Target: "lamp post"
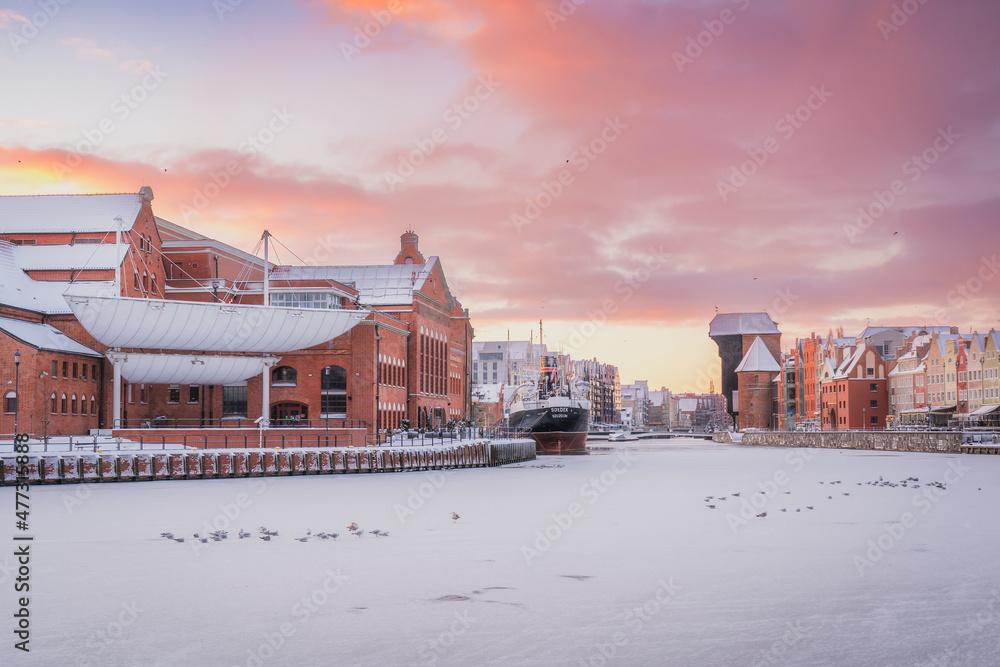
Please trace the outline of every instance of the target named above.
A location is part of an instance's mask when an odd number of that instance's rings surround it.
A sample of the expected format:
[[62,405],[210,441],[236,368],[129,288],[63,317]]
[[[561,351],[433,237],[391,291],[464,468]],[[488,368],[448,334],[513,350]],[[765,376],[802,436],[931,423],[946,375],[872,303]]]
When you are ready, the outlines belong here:
[[21,355],[19,350],[16,350],[14,355],[15,371],[15,388],[14,433],[16,438],[18,430],[19,402],[19,367]]
[[862,430],[866,430],[867,419],[866,418],[866,410],[867,408],[863,406],[863,413]]

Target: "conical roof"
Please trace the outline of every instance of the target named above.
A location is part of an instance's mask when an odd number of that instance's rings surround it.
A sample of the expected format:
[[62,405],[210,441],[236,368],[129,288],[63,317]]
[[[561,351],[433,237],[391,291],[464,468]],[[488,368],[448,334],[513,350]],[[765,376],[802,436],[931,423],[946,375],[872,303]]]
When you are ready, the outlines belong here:
[[736,373],[743,372],[776,372],[780,371],[780,366],[768,349],[760,336],[757,336],[738,366],[735,370]]

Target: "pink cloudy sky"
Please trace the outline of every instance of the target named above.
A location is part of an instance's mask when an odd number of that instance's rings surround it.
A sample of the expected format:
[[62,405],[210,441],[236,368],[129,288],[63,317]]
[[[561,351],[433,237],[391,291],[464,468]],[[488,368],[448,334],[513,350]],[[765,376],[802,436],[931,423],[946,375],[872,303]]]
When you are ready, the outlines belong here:
[[[41,21],[42,4],[2,0],[0,14],[0,190],[6,194],[129,191],[152,185],[157,215],[250,250],[264,227],[305,260],[326,240],[333,241],[328,263],[387,263],[406,227],[419,233],[424,254],[440,256],[452,289],[472,312],[478,339],[522,338],[544,317],[547,342],[620,366],[624,380],[644,379],[679,390],[704,389],[717,372],[716,350],[706,333],[715,310],[771,312],[791,345],[795,337],[841,325],[850,334],[872,324],[954,324],[962,329],[998,327],[1000,186],[1000,4],[992,0],[830,0],[582,1],[528,0],[239,2],[183,1],[150,8],[111,2],[68,3]],[[229,162],[238,173],[221,189],[212,182]],[[859,226],[860,207],[876,214]]]

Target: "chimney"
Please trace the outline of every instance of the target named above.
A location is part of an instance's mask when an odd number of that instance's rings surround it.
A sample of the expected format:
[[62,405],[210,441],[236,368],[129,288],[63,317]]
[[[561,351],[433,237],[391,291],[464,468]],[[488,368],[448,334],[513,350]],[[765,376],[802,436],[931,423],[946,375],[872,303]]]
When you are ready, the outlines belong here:
[[401,235],[401,248],[399,253],[395,259],[394,264],[425,264],[425,259],[418,249],[418,236],[411,229]]

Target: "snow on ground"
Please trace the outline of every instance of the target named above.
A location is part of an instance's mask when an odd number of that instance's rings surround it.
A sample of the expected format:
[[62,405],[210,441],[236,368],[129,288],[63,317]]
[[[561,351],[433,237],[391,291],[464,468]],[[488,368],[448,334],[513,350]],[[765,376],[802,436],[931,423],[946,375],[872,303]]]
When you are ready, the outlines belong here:
[[[32,487],[31,654],[13,650],[13,548],[0,551],[0,612],[5,620],[0,663],[35,665],[565,665],[993,665],[999,636],[1000,457],[745,447],[690,440],[630,442],[589,456],[551,457],[503,468],[434,472]],[[14,490],[2,488],[2,539],[11,546]],[[229,529],[229,539],[202,545],[190,537],[212,527]],[[337,540],[296,541],[308,530],[341,533]],[[367,530],[389,530],[389,537],[347,535],[352,520]],[[258,540],[258,525],[280,532],[271,542]],[[164,530],[188,537],[183,545],[158,536]],[[241,527],[255,534],[248,540],[235,537]]]

